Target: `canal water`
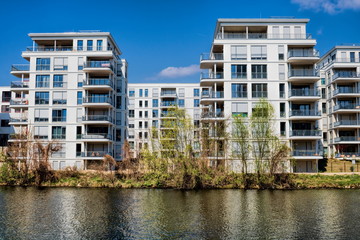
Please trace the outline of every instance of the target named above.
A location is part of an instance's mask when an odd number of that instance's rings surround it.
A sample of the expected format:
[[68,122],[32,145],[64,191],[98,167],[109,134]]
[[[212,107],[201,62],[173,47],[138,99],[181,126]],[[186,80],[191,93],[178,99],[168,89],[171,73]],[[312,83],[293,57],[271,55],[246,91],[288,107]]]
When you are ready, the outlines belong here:
[[220,190],[207,190],[195,191],[132,189],[87,189],[65,188],[48,188],[44,189],[13,187],[0,187],[0,239],[270,239],[360,239],[359,225],[360,221],[360,190],[298,190],[294,191]]

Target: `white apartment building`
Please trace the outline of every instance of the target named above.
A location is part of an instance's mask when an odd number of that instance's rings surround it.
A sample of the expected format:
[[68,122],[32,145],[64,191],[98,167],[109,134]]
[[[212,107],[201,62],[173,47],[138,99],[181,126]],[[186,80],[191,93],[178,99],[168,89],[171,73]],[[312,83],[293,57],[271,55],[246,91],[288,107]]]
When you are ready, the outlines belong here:
[[20,80],[11,83],[12,98],[10,102],[10,108],[19,115],[11,119],[10,123],[14,128],[16,135],[9,141],[18,141],[18,137],[28,133],[37,141],[54,141],[62,146],[60,151],[52,155],[50,161],[53,169],[62,169],[68,166],[75,166],[79,169],[90,169],[99,165],[105,154],[109,154],[117,160],[121,160],[121,146],[127,135],[126,127],[127,85],[127,62],[120,59],[121,52],[111,34],[107,32],[91,31],[81,32],[49,33],[34,33],[28,34],[34,43],[22,52],[22,56],[29,64],[12,65],[10,72]]
[[[199,128],[200,120],[200,87],[198,83],[174,83],[144,84],[129,84],[128,88],[129,92],[128,95],[129,99],[128,106],[128,139],[133,159],[136,158],[143,147],[150,146],[151,136],[150,130],[154,128],[161,130],[163,125],[162,122],[168,119],[167,112],[175,106],[186,109],[186,114],[194,120],[194,125]],[[195,148],[195,150],[199,150],[200,142]]]
[[343,159],[360,160],[360,46],[355,44],[351,46],[336,46],[327,52],[320,60],[317,67],[321,69],[321,73],[327,85],[327,99],[328,121],[328,128],[327,135],[329,147],[328,148],[328,156]]
[[[13,127],[9,124],[11,117],[18,115],[19,113],[14,111],[11,114],[10,103],[10,102],[12,94],[10,88],[11,87],[0,87],[0,91],[1,99],[0,106],[1,110],[0,115],[0,148],[6,147],[7,146],[10,135],[14,133],[14,131]],[[16,97],[15,94],[14,97]]]
[[[288,142],[292,150],[290,155],[296,162],[294,169],[289,170],[296,172],[317,172],[317,161],[323,158],[322,130],[321,93],[319,88],[321,85],[319,72],[315,69],[315,64],[319,59],[319,53],[315,48],[316,42],[306,30],[307,19],[283,19],[272,18],[268,19],[218,19],[215,30],[214,37],[209,54],[203,54],[199,65],[204,71],[201,75],[200,85],[202,89],[201,102],[205,113],[211,115],[212,121],[223,121],[230,118],[234,115],[250,116],[253,108],[260,98],[265,98],[275,107],[275,120],[276,132],[283,140]],[[214,155],[218,161],[222,159],[226,166],[230,166],[236,171],[240,170],[240,160],[231,159],[230,152],[226,153],[225,144],[220,143],[215,149]],[[251,162],[249,162],[251,172]]]

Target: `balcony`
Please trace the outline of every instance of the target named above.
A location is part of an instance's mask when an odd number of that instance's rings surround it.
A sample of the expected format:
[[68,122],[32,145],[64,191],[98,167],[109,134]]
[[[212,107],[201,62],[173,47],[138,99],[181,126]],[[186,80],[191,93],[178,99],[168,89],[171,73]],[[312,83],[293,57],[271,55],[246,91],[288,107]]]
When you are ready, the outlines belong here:
[[358,152],[340,152],[342,153],[337,153],[335,156],[335,158],[349,159],[358,158],[360,157],[360,153]]
[[289,99],[292,100],[298,100],[305,101],[303,100],[315,101],[321,98],[320,92],[318,89],[314,89],[304,88],[302,89],[291,89],[289,92]]
[[177,96],[177,94],[175,90],[171,91],[161,91],[161,97],[167,97],[176,98]]
[[359,80],[356,78],[360,78],[360,74],[356,73],[357,72],[347,71],[339,71],[341,72],[336,72],[332,77],[332,81],[344,80],[348,80],[352,81],[355,80]]
[[88,158],[101,158],[101,159],[106,155],[112,155],[112,154],[106,151],[98,151],[95,150],[91,151],[87,151],[78,153],[76,154],[81,156],[79,157]]
[[319,59],[319,51],[314,49],[290,49],[288,53],[288,61],[292,63],[314,63],[318,61]]
[[224,119],[224,112],[205,112],[201,113],[201,118],[204,119],[214,120],[217,119]]
[[292,151],[292,155],[294,158],[303,159],[309,159],[307,158],[316,159],[321,159],[322,157],[320,151],[314,150],[294,150]]
[[201,95],[202,99],[200,100],[206,100],[219,99],[223,99],[224,97],[224,92],[222,91],[210,92],[206,91],[206,92],[203,91]]
[[322,131],[320,130],[292,130],[289,135],[292,139],[296,138],[297,139],[314,139],[312,138],[318,139],[322,137]]
[[317,119],[321,118],[321,111],[315,110],[291,110],[289,114],[289,117],[294,120],[295,119]]
[[107,115],[85,115],[87,116],[83,116],[82,119],[83,122],[92,123],[101,123],[105,122],[108,123],[112,123],[112,117]]
[[304,34],[269,34],[261,32],[262,33],[254,33],[238,32],[224,32],[224,34],[223,35],[220,31],[219,33],[217,33],[215,38],[216,40],[229,39],[285,39],[287,40],[312,39],[312,35],[308,33]]
[[358,143],[360,142],[360,137],[352,136],[340,136],[342,137],[338,137],[334,139],[334,142],[337,143],[343,142],[348,143],[353,143],[351,142]]
[[10,105],[13,105],[10,107],[27,107],[28,105],[28,100],[26,99],[17,100],[16,98],[15,100],[13,99],[10,100]]
[[202,72],[200,75],[200,78],[201,82],[208,82],[206,81],[215,82],[222,82],[218,80],[221,79],[222,81],[224,77],[223,72],[211,73],[206,72]]
[[83,88],[86,89],[96,89],[103,88],[101,89],[108,88],[110,89],[114,87],[113,81],[109,79],[94,78],[90,78],[83,82]]
[[11,90],[18,89],[19,89],[23,91],[24,89],[28,89],[29,87],[29,82],[13,81],[10,86],[13,89]]
[[289,81],[294,80],[307,80],[317,81],[320,77],[319,78],[319,73],[317,72],[313,69],[290,69],[289,72]]
[[339,120],[341,121],[334,122],[334,125],[333,123],[334,128],[341,128],[339,127],[345,128],[349,128],[360,127],[360,121],[354,120]]
[[[72,46],[32,46],[28,46],[30,47],[26,47],[26,52],[48,52],[57,51],[61,52],[68,51],[87,51],[87,49],[85,47],[79,46],[78,47]],[[101,46],[96,46],[98,47],[94,47],[93,50],[88,50],[91,51],[112,51],[112,49],[111,47]]]
[[176,107],[177,105],[178,104],[174,101],[164,101],[160,103],[160,106],[164,108],[172,107]]
[[11,66],[11,74],[12,74],[17,77],[23,77],[25,75],[28,77],[30,69],[30,65],[28,64],[15,64]]
[[333,91],[333,96],[344,97],[348,96],[349,97],[354,97],[359,94],[360,94],[359,90],[355,88],[351,87],[339,87]]
[[9,124],[12,125],[20,125],[27,124],[28,122],[28,118],[10,118],[9,120]]
[[85,141],[112,141],[112,135],[107,133],[89,133],[85,134],[81,134],[81,139],[83,139]]
[[223,53],[204,53],[200,55],[200,67],[204,69],[211,68],[212,65],[216,62],[222,61],[224,59],[223,57]]
[[83,98],[83,104],[86,106],[90,106],[88,105],[95,106],[111,106],[113,101],[112,102],[112,98],[108,96],[87,96]]
[[106,72],[108,73],[112,71],[113,70],[113,66],[111,62],[109,61],[89,61],[85,63],[83,70],[87,72],[93,71],[100,72]]
[[339,111],[350,112],[358,112],[360,109],[360,105],[358,104],[353,103],[349,103],[345,102],[345,103],[338,102],[338,104],[333,107],[333,111],[336,112],[334,111],[341,112]]

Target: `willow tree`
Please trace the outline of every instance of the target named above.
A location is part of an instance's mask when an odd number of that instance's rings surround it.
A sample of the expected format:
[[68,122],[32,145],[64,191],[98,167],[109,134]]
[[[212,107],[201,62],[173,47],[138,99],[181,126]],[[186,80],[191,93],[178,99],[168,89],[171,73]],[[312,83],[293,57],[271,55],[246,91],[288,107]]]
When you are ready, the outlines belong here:
[[232,157],[234,159],[239,159],[241,162],[241,171],[244,177],[246,177],[244,175],[248,173],[248,167],[247,163],[250,158],[251,145],[250,140],[250,134],[248,121],[245,117],[238,115],[234,116],[233,115],[232,128],[232,148],[233,146]]

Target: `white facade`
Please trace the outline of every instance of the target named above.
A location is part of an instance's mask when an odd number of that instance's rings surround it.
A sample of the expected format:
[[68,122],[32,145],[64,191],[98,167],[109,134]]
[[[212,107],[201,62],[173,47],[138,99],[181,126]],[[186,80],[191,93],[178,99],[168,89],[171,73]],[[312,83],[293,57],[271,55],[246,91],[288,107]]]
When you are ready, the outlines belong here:
[[[202,91],[201,105],[209,107],[204,111],[210,111],[215,116],[215,120],[221,121],[234,115],[250,116],[254,105],[262,98],[266,98],[275,108],[275,120],[276,132],[283,140],[288,142],[292,150],[291,157],[297,161],[293,171],[306,172],[317,172],[317,160],[322,158],[322,119],[320,99],[320,77],[315,68],[315,64],[319,59],[318,51],[314,49],[316,42],[306,31],[306,25],[309,19],[218,19],[210,54],[203,54],[199,66],[206,71],[202,73],[200,84]],[[230,160],[227,165],[237,166],[241,164],[229,156],[223,155],[223,160]],[[225,151],[219,147],[217,151]]]
[[318,64],[318,68],[321,69],[321,73],[327,85],[327,108],[328,116],[327,137],[329,146],[328,149],[328,155],[335,158],[358,160],[360,159],[360,72],[360,45],[354,45],[352,46],[336,46],[326,53],[321,59]]
[[50,161],[54,169],[62,169],[68,166],[75,166],[80,169],[87,169],[97,165],[105,154],[109,154],[117,160],[121,160],[121,146],[126,136],[126,113],[127,63],[119,58],[121,53],[110,33],[104,32],[75,32],[73,33],[34,33],[29,35],[33,41],[33,46],[29,47],[22,53],[22,57],[27,60],[30,64],[13,65],[11,71],[13,75],[19,77],[19,81],[11,83],[11,90],[21,97],[11,100],[10,107],[15,110],[19,111],[22,115],[19,120],[11,121],[16,133],[21,134],[28,132],[38,141],[55,141],[62,145],[62,149],[51,157]]
[[200,88],[199,84],[181,83],[162,83],[160,84],[129,84],[128,91],[129,89],[129,99],[128,108],[129,112],[128,119],[128,131],[129,139],[128,139],[133,156],[132,157],[136,158],[141,149],[150,143],[150,129],[155,128],[161,129],[163,119],[166,119],[166,111],[174,106],[186,109],[186,114],[194,120],[194,125],[199,124],[200,114]]
[[0,94],[1,98],[0,105],[1,110],[0,113],[0,148],[5,147],[7,146],[8,140],[10,136],[10,135],[14,133],[14,129],[13,128],[9,123],[11,118],[15,116],[19,116],[20,113],[10,109],[10,101],[12,97],[16,97],[14,93],[11,93],[10,87],[0,87]]

